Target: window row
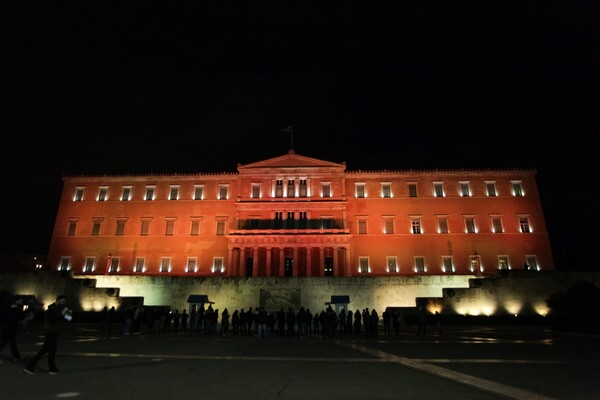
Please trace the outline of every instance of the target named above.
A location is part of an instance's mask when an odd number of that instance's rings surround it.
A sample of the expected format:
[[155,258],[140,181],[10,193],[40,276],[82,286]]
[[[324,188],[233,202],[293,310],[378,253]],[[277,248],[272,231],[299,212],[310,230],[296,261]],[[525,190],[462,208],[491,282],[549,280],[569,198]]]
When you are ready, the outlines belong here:
[[[298,180],[276,180],[271,191],[271,197],[278,198],[286,197],[291,198],[312,196],[306,179]],[[393,198],[392,182],[381,182],[379,191],[376,195],[382,198]],[[470,181],[459,181],[457,196],[468,197],[473,196]],[[122,186],[118,194],[118,201],[130,201],[133,197],[133,186]],[[146,185],[143,200],[152,201],[157,199],[157,192],[156,185]],[[432,193],[433,197],[447,197],[443,182],[433,182]],[[250,198],[264,198],[263,183],[252,183]],[[319,196],[325,198],[333,197],[331,182],[321,182]],[[362,183],[355,183],[355,198],[369,198],[365,182]],[[170,185],[166,200],[180,200],[180,185]],[[486,195],[490,197],[499,196],[495,181],[485,181],[485,187]],[[229,198],[229,184],[220,184],[216,194],[216,199],[225,200]],[[194,190],[191,199],[196,200],[205,200],[205,185],[194,185]],[[96,198],[97,201],[109,201],[109,186],[99,186]],[[521,181],[511,181],[511,195],[516,196],[523,196],[524,194]],[[83,201],[85,197],[85,187],[80,186],[75,188],[73,201]],[[408,191],[409,197],[418,197],[418,190],[417,183],[408,183]]]
[[[332,217],[322,217],[315,220],[306,218],[306,212],[300,212],[298,220],[294,219],[293,212],[287,213],[287,219],[282,220],[283,212],[275,212],[275,216],[272,220],[250,219],[240,221],[240,229],[250,230],[257,229],[341,229],[344,225]],[[419,234],[430,233],[423,230],[422,216],[409,216],[410,224],[403,233]],[[397,234],[395,217],[384,217],[383,224],[374,233]],[[469,234],[479,233],[479,228],[475,216],[463,216],[464,225],[463,232]],[[489,231],[493,233],[505,233],[502,216],[491,216],[489,220]],[[447,216],[437,216],[437,234],[450,234],[450,230]],[[518,215],[518,228],[520,233],[532,233],[532,229],[527,215]],[[104,218],[95,218],[92,220],[90,236],[100,236],[103,230]],[[198,217],[189,221],[189,235],[194,236],[200,235],[202,219]],[[164,219],[164,236],[174,236],[175,230],[176,218]],[[138,235],[147,237],[150,233],[151,218],[140,220]],[[128,218],[117,218],[114,234],[116,236],[124,236]],[[367,219],[358,217],[356,230],[359,235],[365,235],[369,233]],[[218,237],[225,235],[227,218],[216,219],[215,233]],[[66,236],[77,236],[79,220],[73,219],[68,222]]]
[[[421,216],[409,216],[410,221],[410,225],[405,228],[407,230],[400,233],[422,234],[427,233],[432,233],[424,230]],[[383,225],[378,225],[376,233],[392,234],[396,234],[396,218],[392,216],[383,216]],[[465,215],[463,218],[463,233],[472,234],[479,233],[479,228],[476,217],[472,215]],[[493,215],[489,217],[489,232],[494,233],[505,233],[502,215]],[[518,227],[518,232],[523,233],[532,233],[532,229],[528,215],[517,215]],[[436,216],[437,222],[437,226],[436,233],[443,234],[451,233],[449,227],[448,216]],[[360,235],[369,233],[367,221],[367,217],[357,217],[357,233]]]
[[[443,273],[452,273],[456,272],[454,256],[442,256],[441,259],[432,265],[428,265],[424,256],[414,256],[413,260],[413,264],[410,268],[412,272],[419,273],[436,272],[440,271]],[[470,273],[484,272],[484,267],[481,262],[480,256],[476,254],[469,256],[467,261]],[[370,274],[372,271],[370,257],[361,255],[358,259],[358,272],[362,274]],[[497,255],[497,264],[487,269],[498,269],[505,270],[514,268],[509,262],[509,255]],[[400,273],[400,267],[396,256],[386,256],[386,273]],[[526,270],[540,270],[536,255],[527,255],[522,268]]]
[[[442,256],[437,265],[428,265],[424,256],[415,256],[411,271],[415,273],[424,273],[441,271],[443,273],[452,273],[456,272],[454,256]],[[117,273],[121,271],[121,258],[109,255],[106,265],[98,265],[96,257],[90,256],[86,257],[84,265],[80,267],[83,273]],[[478,254],[469,255],[467,262],[471,273],[484,272],[484,267]],[[369,256],[359,256],[358,261],[357,273],[368,274],[372,272]],[[386,273],[400,273],[400,267],[396,256],[386,256]],[[133,267],[133,273],[139,273],[151,272],[144,257],[136,257]],[[210,269],[210,273],[225,273],[224,257],[213,257]],[[173,266],[171,257],[162,257],[160,263],[157,267],[157,273],[172,273]],[[509,255],[497,255],[497,263],[489,268],[505,270],[514,268],[509,264]],[[198,257],[188,257],[183,271],[187,273],[199,273]],[[527,255],[522,268],[526,270],[540,270],[536,255]],[[71,257],[65,256],[60,260],[59,270],[66,271],[72,270]]]
[[[394,195],[391,182],[381,182],[379,190],[374,196],[383,198],[392,198]],[[444,182],[440,181],[435,181],[432,183],[431,192],[427,194],[436,197],[446,197],[448,194],[444,186]],[[456,195],[463,197],[472,197],[473,193],[470,181],[459,181]],[[510,184],[511,195],[517,197],[524,196],[522,181],[518,180],[513,180]],[[495,181],[485,181],[485,195],[489,197],[495,197],[499,195]],[[354,194],[356,198],[365,198],[369,197],[367,191],[365,182],[355,183],[355,192]],[[408,196],[413,198],[418,197],[418,183],[407,183]]]

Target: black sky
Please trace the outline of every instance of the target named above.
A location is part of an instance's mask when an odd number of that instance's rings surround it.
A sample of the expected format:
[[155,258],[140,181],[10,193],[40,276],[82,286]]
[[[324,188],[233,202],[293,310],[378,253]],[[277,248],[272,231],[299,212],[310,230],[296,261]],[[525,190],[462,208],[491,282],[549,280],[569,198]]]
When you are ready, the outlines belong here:
[[284,154],[290,149],[290,137],[280,131],[292,122],[294,131],[294,149],[298,154],[346,163],[349,169],[464,168],[501,168],[537,166],[539,188],[557,264],[567,268],[594,262],[598,168],[596,164],[600,77],[600,3],[596,1],[467,1],[370,2],[360,5],[338,2],[167,2],[96,2],[14,1],[1,4],[0,23],[1,147],[3,220],[0,226],[0,253],[46,253],[62,186],[61,175],[235,171],[237,163],[247,163]]

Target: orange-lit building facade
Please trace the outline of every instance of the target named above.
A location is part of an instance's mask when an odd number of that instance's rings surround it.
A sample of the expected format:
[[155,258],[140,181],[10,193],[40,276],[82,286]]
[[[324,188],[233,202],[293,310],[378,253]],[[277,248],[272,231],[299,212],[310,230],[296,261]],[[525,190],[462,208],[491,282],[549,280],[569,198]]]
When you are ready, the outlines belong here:
[[535,177],[535,170],[500,170],[346,171],[346,165],[298,155],[291,149],[288,154],[250,164],[238,165],[237,172],[214,174],[191,174],[64,177],[64,185],[47,260],[53,268],[72,271],[77,275],[89,274],[253,277],[258,276],[296,277],[426,275],[463,274],[482,275],[495,274],[498,269],[554,270],[553,260]]

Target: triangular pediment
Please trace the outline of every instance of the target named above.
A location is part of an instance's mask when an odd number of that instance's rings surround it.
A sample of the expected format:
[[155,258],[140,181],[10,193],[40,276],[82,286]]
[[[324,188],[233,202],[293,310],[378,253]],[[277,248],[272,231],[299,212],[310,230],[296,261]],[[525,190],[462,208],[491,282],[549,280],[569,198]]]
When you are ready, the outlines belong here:
[[340,168],[345,171],[345,163],[341,164],[309,157],[298,155],[292,149],[287,154],[257,162],[238,166],[238,170],[258,169],[267,168],[265,169],[276,168]]

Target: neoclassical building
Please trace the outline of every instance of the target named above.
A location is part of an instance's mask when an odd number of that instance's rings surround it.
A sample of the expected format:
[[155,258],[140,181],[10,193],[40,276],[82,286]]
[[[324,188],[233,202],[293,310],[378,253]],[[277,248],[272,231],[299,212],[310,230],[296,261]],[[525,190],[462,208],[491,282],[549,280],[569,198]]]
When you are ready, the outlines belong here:
[[47,260],[53,268],[72,271],[76,275],[114,275],[254,277],[283,277],[437,275],[494,275],[498,269],[554,270],[553,259],[533,169],[481,170],[387,170],[375,171],[347,170],[345,163],[338,163],[302,156],[291,150],[285,155],[236,167],[238,172],[149,175],[89,176],[66,176]]

